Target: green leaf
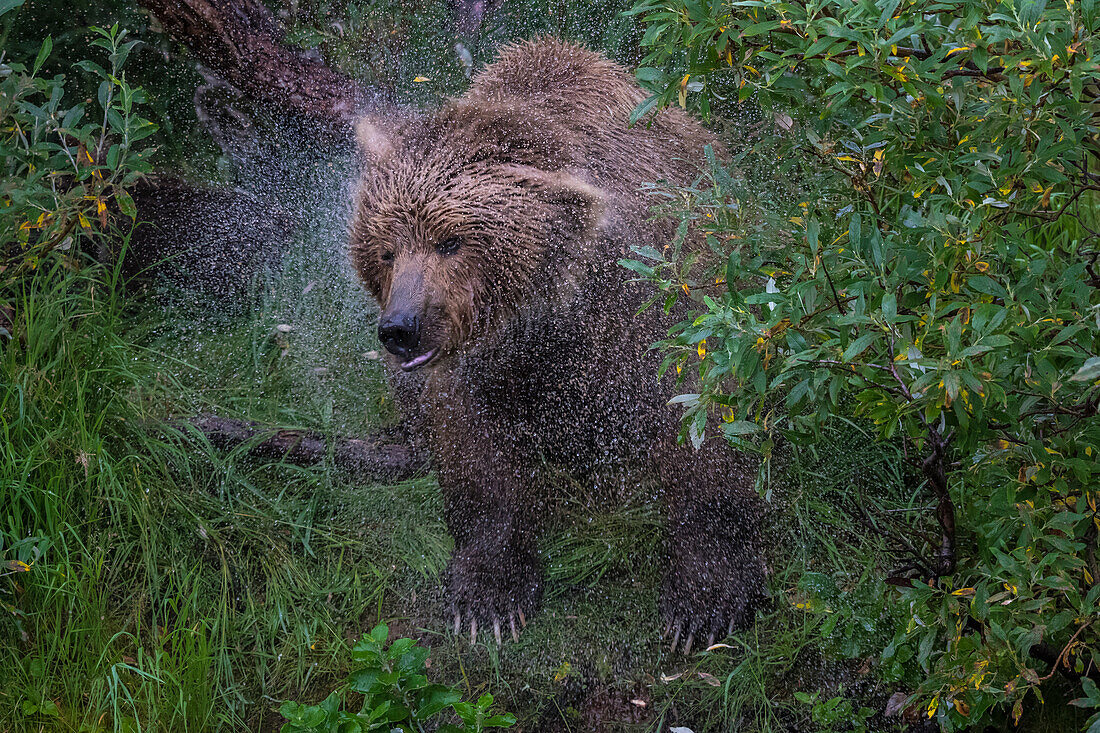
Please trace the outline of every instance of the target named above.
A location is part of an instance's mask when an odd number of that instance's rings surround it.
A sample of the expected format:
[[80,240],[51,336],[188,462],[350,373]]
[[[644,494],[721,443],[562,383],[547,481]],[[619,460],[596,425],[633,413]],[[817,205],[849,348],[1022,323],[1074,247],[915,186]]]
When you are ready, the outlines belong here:
[[900,0],[879,0],[876,4],[882,11],[877,22],[877,27],[881,29],[893,15],[900,4]]
[[461,696],[457,691],[442,685],[431,685],[421,690],[420,705],[415,716],[420,720],[425,720],[439,713],[446,707],[453,705],[461,700]]
[[124,188],[115,188],[114,191],[115,198],[121,212],[132,219],[136,221],[137,209],[136,205],[130,194]]
[[1001,285],[990,277],[982,275],[977,275],[969,278],[967,282],[968,287],[979,292],[997,297],[1003,298],[1007,297],[1007,293]]
[[0,16],[16,8],[20,7],[24,4],[25,0],[0,0]]
[[881,309],[885,322],[889,324],[893,325],[896,320],[897,314],[897,301],[896,296],[892,293],[886,293],[883,297]]
[[752,24],[739,34],[743,37],[748,37],[763,34],[779,28],[781,25],[781,21],[776,20],[772,21],[768,21]]
[[42,44],[34,64],[32,73],[36,75],[51,53],[53,45],[52,36],[47,35]]
[[750,434],[758,432],[762,429],[760,425],[756,423],[747,421],[733,421],[723,424],[723,430],[726,435],[734,436],[738,436]]
[[862,334],[849,345],[842,354],[842,361],[849,362],[866,350],[880,335],[876,332]]
[[1080,382],[1090,382],[1100,378],[1100,357],[1091,357],[1086,361],[1070,379],[1071,381]]
[[375,690],[378,684],[379,670],[367,668],[354,671],[348,676],[348,682],[351,689],[356,692],[363,693],[369,693]]
[[482,725],[487,728],[495,727],[506,728],[515,725],[517,719],[511,714],[505,713],[492,716],[486,719],[482,723]]
[[655,272],[654,268],[639,261],[624,259],[619,259],[618,264],[623,267],[639,274],[645,277],[649,277],[653,276]]

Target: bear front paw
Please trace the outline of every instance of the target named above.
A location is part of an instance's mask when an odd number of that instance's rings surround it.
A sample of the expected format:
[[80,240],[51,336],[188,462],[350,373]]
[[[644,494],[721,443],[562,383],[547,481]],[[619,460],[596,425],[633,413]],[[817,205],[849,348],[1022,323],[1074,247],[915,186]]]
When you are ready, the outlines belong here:
[[542,577],[540,560],[534,551],[509,545],[503,546],[482,547],[478,542],[455,550],[447,570],[447,589],[450,598],[454,629],[456,636],[468,627],[471,644],[476,642],[479,629],[491,629],[498,645],[502,644],[502,627],[508,629],[514,641],[518,641],[518,628],[526,625],[528,615],[533,615],[538,609],[542,591]]
[[706,639],[708,648],[717,639],[726,637],[736,628],[742,628],[751,624],[757,609],[767,596],[764,564],[759,556],[742,548],[728,550],[703,541],[700,545],[674,547],[663,582],[660,610],[665,624],[663,638],[672,633],[671,651],[675,652],[678,642],[683,639],[682,654],[689,654],[696,639]]

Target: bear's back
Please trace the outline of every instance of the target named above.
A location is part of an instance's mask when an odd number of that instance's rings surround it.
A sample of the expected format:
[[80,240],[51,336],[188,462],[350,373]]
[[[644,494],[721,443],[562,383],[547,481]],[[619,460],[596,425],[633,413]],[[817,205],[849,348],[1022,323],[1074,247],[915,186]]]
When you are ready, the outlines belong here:
[[642,183],[665,179],[684,183],[696,175],[704,146],[717,143],[712,134],[679,108],[667,109],[632,128],[629,124],[630,113],[647,96],[624,67],[591,50],[553,37],[542,37],[504,47],[496,60],[478,73],[463,100],[520,108],[566,132],[568,140],[592,173],[605,185],[614,179],[633,193]]
[[626,115],[644,98],[644,94],[624,68],[601,55],[577,45],[550,36],[505,46],[495,60],[476,75],[466,97],[496,103],[507,102],[511,103],[522,102],[563,119],[589,123]]

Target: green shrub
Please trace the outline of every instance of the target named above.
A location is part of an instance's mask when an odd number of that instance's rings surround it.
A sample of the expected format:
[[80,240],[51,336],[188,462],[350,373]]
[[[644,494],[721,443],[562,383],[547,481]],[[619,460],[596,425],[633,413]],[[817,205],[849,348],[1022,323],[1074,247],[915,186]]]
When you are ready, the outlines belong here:
[[97,37],[90,42],[109,54],[109,69],[91,60],[82,60],[75,65],[100,78],[96,108],[85,102],[65,107],[65,79],[62,74],[49,79],[36,76],[52,51],[52,38],[46,37],[31,68],[15,62],[0,62],[0,239],[0,308],[5,306],[5,296],[19,279],[42,266],[44,258],[60,256],[75,267],[73,255],[88,243],[100,249],[106,246],[105,238],[111,230],[110,214],[114,209],[133,220],[137,209],[127,189],[149,170],[146,151],[135,145],[158,129],[137,112],[146,99],[142,90],[127,83],[122,69],[137,40],[126,41],[126,32],[116,25],[110,29],[92,28]]
[[[349,675],[346,686],[333,692],[319,705],[285,702],[279,711],[288,721],[281,729],[282,733],[354,733],[377,730],[417,733],[430,729],[442,733],[479,733],[489,728],[509,728],[517,721],[511,714],[491,714],[492,696],[484,693],[476,702],[462,702],[462,694],[449,686],[429,683],[426,664],[430,651],[407,638],[398,639],[387,646],[388,626],[379,624],[352,648],[352,657],[356,665]],[[362,704],[357,714],[345,709],[347,691],[362,694]],[[432,721],[448,710],[458,717],[461,725]]]
[[633,11],[646,26],[644,42],[651,52],[636,75],[654,94],[635,111],[638,119],[667,104],[729,114],[741,107],[756,120],[756,136],[731,142],[732,166],[711,158],[709,172],[695,187],[658,189],[663,213],[680,218],[677,240],[663,251],[641,250],[624,264],[658,287],[654,302],[691,298],[695,312],[662,343],[668,366],[698,371],[702,389],[682,397],[685,437],[698,444],[717,413],[721,433],[736,446],[769,454],[779,433],[797,443],[813,443],[832,416],[856,414],[875,426],[879,439],[897,444],[920,472],[931,509],[891,540],[908,560],[888,581],[899,587],[894,601],[907,620],[881,654],[881,674],[917,686],[913,699],[947,731],[987,722],[998,708],[1018,720],[1029,700],[1043,700],[1044,682],[1056,674],[1078,690],[1078,707],[1097,708],[1094,680],[1100,663],[1100,567],[1096,559],[1100,429],[1100,236],[1096,213],[1098,132],[1093,115],[1100,77],[1097,61],[1100,8],[1097,3],[882,1],[820,2],[641,0]]

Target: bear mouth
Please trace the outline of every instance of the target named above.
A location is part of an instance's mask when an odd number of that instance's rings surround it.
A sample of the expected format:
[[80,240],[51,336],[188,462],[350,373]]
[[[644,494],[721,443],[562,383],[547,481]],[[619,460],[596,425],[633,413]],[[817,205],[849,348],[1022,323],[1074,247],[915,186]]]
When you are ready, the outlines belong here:
[[412,372],[428,364],[437,354],[439,348],[434,348],[426,352],[407,361],[400,363],[400,368],[406,372]]

